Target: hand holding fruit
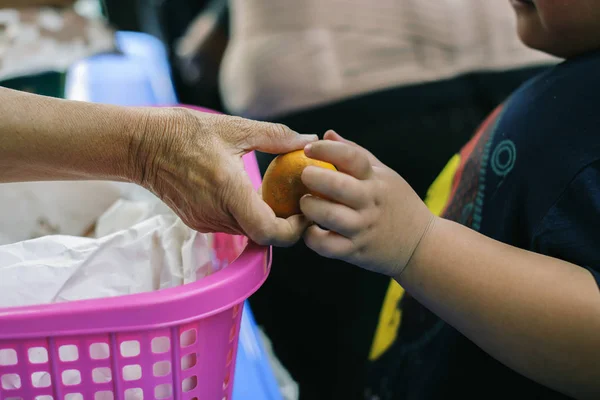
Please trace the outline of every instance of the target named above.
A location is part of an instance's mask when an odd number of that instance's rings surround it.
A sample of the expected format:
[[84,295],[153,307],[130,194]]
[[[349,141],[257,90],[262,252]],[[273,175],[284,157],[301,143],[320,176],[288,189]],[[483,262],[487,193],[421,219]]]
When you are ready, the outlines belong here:
[[289,246],[299,240],[307,225],[305,218],[297,215],[285,219],[277,217],[271,208],[263,201],[253,187],[245,171],[242,156],[253,150],[274,153],[286,153],[300,148],[317,139],[316,135],[301,135],[282,125],[253,121],[241,118],[199,112],[187,109],[151,110],[153,114],[162,117],[149,125],[148,131],[137,139],[136,159],[140,161],[136,175],[140,177],[136,181],[156,194],[177,213],[188,226],[202,232],[221,232],[246,235],[254,242],[265,245]]
[[267,169],[264,176],[262,188],[262,195],[263,199],[273,210],[278,217],[283,218],[287,218],[296,215],[301,214],[300,205],[300,200],[304,195],[309,194],[318,195],[318,193],[310,191],[304,184],[300,178],[305,167],[310,166],[314,166],[332,170],[337,170],[332,164],[306,157],[304,150],[298,150],[277,156],[271,163]]
[[318,197],[310,194],[303,196],[300,202],[301,211],[307,218],[315,223],[308,228],[305,234],[306,245],[324,257],[340,259],[373,271],[396,277],[402,273],[424,234],[435,219],[419,197],[402,177],[376,159],[371,153],[359,146],[342,138],[332,131],[325,134],[325,140],[306,145],[305,152],[308,157],[334,164],[340,172],[313,166],[304,167],[301,178],[305,186],[314,193],[321,193]]

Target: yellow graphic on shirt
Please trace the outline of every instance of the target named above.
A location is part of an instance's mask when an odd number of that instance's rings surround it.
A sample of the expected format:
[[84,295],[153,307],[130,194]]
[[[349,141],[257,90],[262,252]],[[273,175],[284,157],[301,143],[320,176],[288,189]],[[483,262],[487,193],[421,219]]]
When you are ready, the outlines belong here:
[[401,320],[401,310],[397,307],[404,294],[404,289],[392,279],[387,291],[380,314],[377,328],[369,356],[370,361],[376,360],[392,345],[395,340]]
[[425,203],[429,209],[434,215],[439,216],[444,210],[450,198],[452,190],[452,187],[455,175],[460,165],[461,159],[459,154],[457,154],[453,157],[452,157],[440,174],[429,188],[426,196]]
[[[383,304],[374,338],[369,356],[370,361],[376,360],[389,349],[396,339],[401,322],[402,312],[398,306],[405,292],[403,288],[392,278],[389,285]],[[460,165],[460,155],[456,154],[448,163],[440,174],[432,184],[428,190],[425,202],[432,213],[438,216],[442,213],[451,196],[452,188],[454,177]]]

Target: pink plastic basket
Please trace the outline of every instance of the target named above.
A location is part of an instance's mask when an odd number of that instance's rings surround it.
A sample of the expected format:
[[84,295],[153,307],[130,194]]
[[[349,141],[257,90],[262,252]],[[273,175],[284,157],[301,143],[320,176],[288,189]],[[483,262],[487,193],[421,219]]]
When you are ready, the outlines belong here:
[[[270,267],[270,249],[249,243],[241,253],[231,251],[240,244],[239,237],[219,234],[215,236],[214,246],[219,258],[235,259],[228,267],[195,283],[163,291],[102,299],[5,309],[0,309],[0,400],[91,400],[154,399],[192,400],[228,400],[231,396],[243,302],[266,280]],[[244,159],[247,171],[255,186],[260,185],[260,175],[254,154],[250,153]]]

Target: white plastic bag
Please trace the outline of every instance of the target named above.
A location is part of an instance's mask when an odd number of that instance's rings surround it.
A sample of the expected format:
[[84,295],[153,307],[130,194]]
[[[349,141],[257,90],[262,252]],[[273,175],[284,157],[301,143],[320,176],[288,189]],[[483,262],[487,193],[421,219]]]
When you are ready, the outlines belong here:
[[97,239],[56,235],[0,246],[0,307],[20,306],[115,296],[152,291],[176,286],[195,281],[209,273],[212,257],[209,238],[188,228],[175,215],[158,215],[131,227]]
[[12,243],[54,234],[82,236],[92,227],[100,216],[116,201],[121,197],[125,186],[121,187],[111,182],[99,181],[80,181],[76,182],[32,182],[4,184],[0,185],[0,245]]

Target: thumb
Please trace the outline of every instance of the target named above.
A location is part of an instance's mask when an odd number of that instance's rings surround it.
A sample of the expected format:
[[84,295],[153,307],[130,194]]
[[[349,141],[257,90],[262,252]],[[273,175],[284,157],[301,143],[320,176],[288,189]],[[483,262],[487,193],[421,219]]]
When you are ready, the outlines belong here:
[[310,143],[318,140],[318,135],[310,135],[300,134],[282,124],[255,121],[247,120],[249,125],[247,129],[247,134],[242,145],[245,151],[257,150],[266,153],[276,154],[285,153],[303,148]]
[[272,245],[284,247],[290,246],[298,241],[309,224],[307,220],[301,215],[297,215],[286,219],[278,218],[270,207],[263,201],[259,192],[255,191],[250,182],[245,181],[239,183],[237,196],[228,204],[228,210],[233,217],[240,228],[251,240],[260,245]]

